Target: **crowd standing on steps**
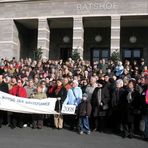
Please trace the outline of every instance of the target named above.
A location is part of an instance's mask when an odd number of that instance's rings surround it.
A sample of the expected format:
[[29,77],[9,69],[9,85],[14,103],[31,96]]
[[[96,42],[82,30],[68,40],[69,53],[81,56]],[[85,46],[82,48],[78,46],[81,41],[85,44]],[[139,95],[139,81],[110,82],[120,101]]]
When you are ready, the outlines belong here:
[[[8,112],[0,110],[0,128],[3,125],[9,125],[12,129],[18,127],[22,128],[28,126],[34,128],[42,129],[45,126],[54,127],[57,129],[67,128],[68,127],[72,130],[78,130],[80,134],[85,133],[89,135],[91,131],[106,132],[110,131],[113,133],[121,135],[124,138],[132,138],[138,135],[148,141],[148,67],[144,60],[136,61],[131,61],[127,60],[114,62],[110,60],[106,61],[102,59],[90,65],[91,64],[81,58],[75,61],[70,58],[66,61],[59,60],[55,61],[44,59],[37,61],[28,58],[17,61],[14,57],[10,60],[6,59],[0,59],[0,91],[28,99],[32,98],[39,99],[43,99],[49,97],[53,97],[58,98],[56,103],[55,110],[60,114],[56,115],[39,115],[33,114],[33,115],[18,113]],[[63,104],[76,105],[76,115],[61,115],[61,109]]]

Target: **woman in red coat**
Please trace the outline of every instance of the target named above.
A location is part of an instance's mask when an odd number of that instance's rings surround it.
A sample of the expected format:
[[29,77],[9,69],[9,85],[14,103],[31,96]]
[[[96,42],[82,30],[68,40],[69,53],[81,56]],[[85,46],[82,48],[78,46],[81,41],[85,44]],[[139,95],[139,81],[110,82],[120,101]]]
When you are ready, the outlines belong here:
[[[10,89],[9,93],[12,95],[20,97],[27,98],[27,94],[26,90],[22,85],[22,80],[20,79],[17,80],[17,85],[15,85]],[[11,120],[10,126],[11,128],[15,128],[18,122],[19,127],[22,128],[24,123],[24,116],[26,115],[19,113],[13,113]]]
[[20,79],[17,81],[17,85],[13,86],[10,90],[9,93],[12,95],[20,97],[27,98],[27,94],[26,90],[22,85],[22,81]]

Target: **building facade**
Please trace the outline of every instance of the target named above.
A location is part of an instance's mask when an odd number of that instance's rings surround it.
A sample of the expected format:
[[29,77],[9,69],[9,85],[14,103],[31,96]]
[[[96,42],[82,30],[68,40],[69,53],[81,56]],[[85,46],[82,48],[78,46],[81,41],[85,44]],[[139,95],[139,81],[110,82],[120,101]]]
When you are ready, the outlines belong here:
[[74,0],[4,0],[0,0],[0,56],[9,58],[16,57],[17,59],[29,57],[34,58],[34,51],[38,48],[43,48],[43,55],[52,60],[62,59],[66,59],[71,56],[73,51],[76,50],[84,60],[96,61],[102,58],[108,59],[113,52],[116,51],[120,52],[122,59],[127,59],[131,60],[143,58],[148,62],[148,0]]

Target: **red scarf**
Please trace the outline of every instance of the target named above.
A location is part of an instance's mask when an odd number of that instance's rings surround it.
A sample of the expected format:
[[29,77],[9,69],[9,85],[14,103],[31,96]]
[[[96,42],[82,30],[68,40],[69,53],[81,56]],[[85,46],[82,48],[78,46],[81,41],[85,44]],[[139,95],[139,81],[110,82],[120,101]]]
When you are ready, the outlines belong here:
[[57,95],[61,89],[62,88],[62,84],[61,86],[58,86],[55,91],[56,96]]

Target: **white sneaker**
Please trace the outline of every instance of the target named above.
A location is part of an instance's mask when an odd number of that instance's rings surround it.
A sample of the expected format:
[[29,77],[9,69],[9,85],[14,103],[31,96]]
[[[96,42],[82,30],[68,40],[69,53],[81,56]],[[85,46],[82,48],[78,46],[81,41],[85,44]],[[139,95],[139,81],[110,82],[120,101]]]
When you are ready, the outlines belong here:
[[88,130],[87,135],[90,135],[90,131],[89,132]]
[[80,131],[79,134],[82,135],[83,133],[83,131]]
[[24,124],[23,127],[26,128],[27,126],[27,124]]

